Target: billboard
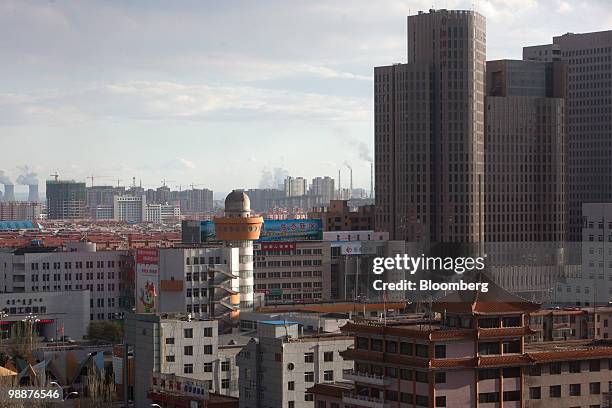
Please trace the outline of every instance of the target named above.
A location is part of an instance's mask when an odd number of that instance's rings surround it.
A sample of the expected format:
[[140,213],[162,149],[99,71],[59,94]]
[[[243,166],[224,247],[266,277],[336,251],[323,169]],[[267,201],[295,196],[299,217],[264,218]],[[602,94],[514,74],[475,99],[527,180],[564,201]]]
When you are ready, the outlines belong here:
[[[264,220],[259,242],[274,241],[292,241],[319,240],[323,240],[323,228],[321,219],[288,219],[286,220]],[[201,242],[216,241],[215,226],[213,221],[201,221]]]
[[264,220],[262,231],[259,242],[271,241],[293,241],[316,240],[322,240],[322,220],[318,219],[288,219],[286,220]]
[[157,310],[157,292],[159,288],[159,249],[136,249],[136,309],[137,313],[155,313]]

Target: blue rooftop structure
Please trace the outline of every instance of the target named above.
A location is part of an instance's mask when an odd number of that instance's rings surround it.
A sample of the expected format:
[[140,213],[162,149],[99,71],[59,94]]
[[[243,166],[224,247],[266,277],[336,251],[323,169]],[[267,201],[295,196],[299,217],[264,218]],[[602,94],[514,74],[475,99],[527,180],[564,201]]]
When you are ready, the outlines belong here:
[[35,229],[37,228],[32,221],[0,221],[0,231],[12,230],[29,229]]
[[299,324],[298,322],[281,320],[267,320],[263,321],[258,322],[260,323],[272,325],[277,325],[275,326],[282,325],[286,325]]

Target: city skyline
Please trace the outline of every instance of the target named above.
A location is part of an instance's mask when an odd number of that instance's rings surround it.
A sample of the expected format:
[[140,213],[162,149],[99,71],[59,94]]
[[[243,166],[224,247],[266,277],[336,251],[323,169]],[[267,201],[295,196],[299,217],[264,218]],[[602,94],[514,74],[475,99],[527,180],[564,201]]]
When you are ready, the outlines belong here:
[[[348,180],[347,161],[354,169],[355,187],[369,188],[369,160],[373,154],[373,66],[405,61],[406,38],[405,16],[432,7],[428,1],[392,2],[374,7],[366,2],[297,2],[198,7],[196,3],[169,4],[148,2],[147,7],[120,3],[73,4],[59,1],[46,3],[6,2],[1,5],[2,37],[14,39],[4,43],[0,71],[7,80],[0,91],[0,143],[18,153],[4,156],[0,166],[15,179],[19,174],[18,166],[28,165],[39,174],[41,188],[50,174],[58,172],[61,178],[83,180],[90,175],[107,175],[99,183],[130,185],[133,176],[148,186],[158,186],[165,177],[171,186],[202,184],[220,194],[236,187],[263,187],[275,171],[308,178],[327,175],[336,178],[339,168]],[[552,37],[568,31],[579,32],[602,30],[612,25],[612,15],[603,1],[581,2],[523,0],[510,3],[498,1],[448,1],[435,7],[476,9],[488,19],[487,59],[521,58],[521,46],[548,43]],[[246,159],[252,169],[246,173],[239,163]],[[541,14],[553,12],[556,18],[541,20]],[[252,30],[242,22],[253,21]],[[16,186],[17,194],[27,188]]]

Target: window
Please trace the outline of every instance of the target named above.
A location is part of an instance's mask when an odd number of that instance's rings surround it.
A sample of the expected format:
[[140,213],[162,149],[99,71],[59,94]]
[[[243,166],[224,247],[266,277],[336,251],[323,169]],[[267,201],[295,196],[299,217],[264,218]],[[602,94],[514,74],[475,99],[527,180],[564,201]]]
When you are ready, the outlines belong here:
[[600,371],[600,360],[590,360],[589,363],[589,370],[592,372],[596,372]]
[[481,380],[494,379],[499,378],[500,372],[499,374],[499,369],[480,369],[478,372],[478,380],[481,381]]
[[304,401],[314,401],[314,394],[310,393],[306,393],[305,395],[304,393]]
[[446,397],[444,396],[437,396],[435,400],[435,406],[438,407],[446,407]]
[[416,356],[418,357],[427,358],[429,357],[428,346],[426,345],[420,344],[416,344]]
[[368,350],[369,348],[369,339],[364,337],[357,337],[355,342],[356,346],[357,349]]
[[314,353],[310,352],[308,353],[304,353],[304,362],[307,363],[313,363],[314,361]]
[[184,355],[191,356],[193,355],[193,346],[184,346]]
[[478,397],[479,401],[479,403],[494,403],[499,402],[499,393],[497,392],[489,392],[487,393],[479,393]]
[[428,380],[428,376],[427,372],[415,371],[415,378],[416,382],[426,383],[430,382]]
[[572,373],[580,373],[581,371],[581,367],[580,369],[581,362],[579,361],[573,361],[569,363],[569,372]]
[[516,390],[514,391],[507,391],[503,392],[503,401],[519,401],[520,399],[520,391]]
[[541,365],[537,364],[539,365],[537,365],[530,367],[529,366],[528,375],[533,376],[540,376],[541,374]]
[[333,381],[334,379],[334,374],[333,370],[327,370],[325,371],[324,372],[324,381]]
[[534,400],[538,400],[541,399],[541,388],[539,387],[530,387],[529,390],[529,398]]
[[446,345],[436,345],[435,348],[435,358],[446,358]]
[[204,337],[213,337],[213,329],[211,328],[204,328],[203,333]]
[[288,408],[295,408],[295,401],[288,401]]
[[593,382],[589,384],[589,391],[591,395],[597,395],[601,393],[600,387],[600,383],[598,382]]
[[288,390],[291,391],[295,390],[295,382],[293,381],[289,381],[287,387]]
[[204,372],[212,372],[213,370],[213,363],[204,363]]
[[317,408],[326,408],[326,402],[322,400],[318,400],[320,401],[317,401]]
[[557,363],[551,363],[549,366],[549,373],[552,374],[561,374],[561,363]]
[[230,370],[230,362],[228,361],[223,361],[221,364],[221,371],[226,372]]
[[213,346],[211,345],[205,345],[204,348],[204,354],[209,354],[207,355],[213,354]]
[[305,372],[304,375],[304,381],[307,382],[314,382],[314,372]]
[[371,351],[382,352],[383,350],[383,345],[382,340],[378,339],[371,339]]
[[569,387],[569,395],[572,396],[580,396],[581,394],[581,384],[570,384]]
[[404,369],[400,369],[400,378],[403,380],[412,380],[413,378],[413,372],[412,370]]
[[501,354],[500,346],[500,342],[483,342],[479,344],[479,354],[484,355],[492,355]]
[[513,367],[509,368],[504,368],[503,371],[503,377],[506,378],[516,378],[520,377],[521,373],[521,371],[519,367]]
[[184,373],[189,374],[193,373],[193,364],[184,364]]
[[412,356],[413,352],[413,344],[411,343],[402,342],[401,344],[400,342],[400,350],[401,354]]
[[560,398],[561,396],[561,386],[559,385],[549,386],[549,397],[552,398]]
[[444,371],[440,372],[436,372],[435,375],[435,383],[437,384],[441,384],[446,383],[446,372],[442,372]]
[[386,350],[384,350],[388,353],[397,353],[397,342],[393,341],[387,341],[386,344]]
[[169,355],[167,356],[166,357],[166,362],[174,362],[175,360],[175,356],[173,355]]
[[329,362],[333,361],[334,352],[332,351],[328,351],[330,352],[324,352],[324,362]]
[[187,328],[189,329],[184,329],[184,338],[193,338],[193,329],[191,328]]
[[416,401],[415,401],[417,406],[428,407],[429,405],[429,401],[428,396],[418,395],[416,395]]

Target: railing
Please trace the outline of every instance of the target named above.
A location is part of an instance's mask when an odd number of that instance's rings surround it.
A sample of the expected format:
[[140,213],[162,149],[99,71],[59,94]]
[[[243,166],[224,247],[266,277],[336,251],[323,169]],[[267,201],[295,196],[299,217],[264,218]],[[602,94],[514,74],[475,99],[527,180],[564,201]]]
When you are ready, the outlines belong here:
[[383,376],[375,374],[362,372],[352,370],[342,375],[345,380],[361,383],[365,383],[369,384],[382,386],[389,385],[392,380],[388,377]]
[[387,408],[391,405],[384,403],[386,402],[382,399],[350,393],[343,393],[343,397],[342,399],[345,404],[349,404],[354,405],[358,407],[379,408]]

